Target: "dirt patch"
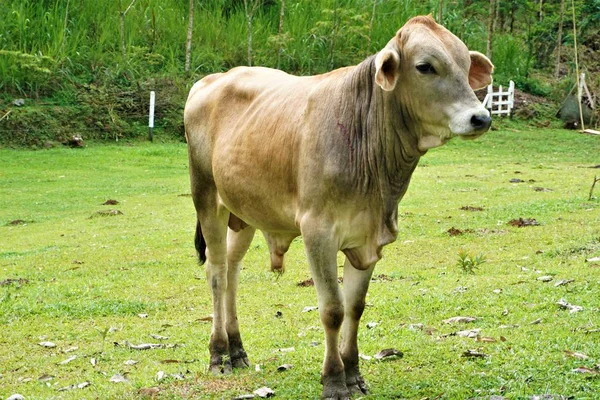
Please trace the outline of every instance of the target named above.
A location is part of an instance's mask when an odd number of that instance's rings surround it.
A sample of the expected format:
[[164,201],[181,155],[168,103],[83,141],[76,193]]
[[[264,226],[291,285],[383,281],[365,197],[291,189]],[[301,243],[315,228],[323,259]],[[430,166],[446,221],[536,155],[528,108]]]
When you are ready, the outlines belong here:
[[106,200],[102,205],[118,205],[119,203],[119,201],[112,199],[108,199],[110,200]]
[[95,213],[90,216],[89,218],[102,217],[108,217],[122,215],[124,214],[120,211],[115,209],[110,209],[112,210],[102,210]]
[[460,210],[467,211],[477,212],[480,211],[484,211],[484,209],[483,207],[469,206],[464,206],[460,208]]
[[18,219],[11,221],[6,225],[13,226],[24,225],[28,222],[26,221],[21,219]]
[[15,284],[19,286],[29,283],[29,280],[24,278],[10,278],[2,281],[0,281],[0,286],[7,286]]
[[517,218],[519,219],[514,219],[508,222],[509,225],[516,227],[539,226],[541,224],[534,218],[527,219],[521,218]]

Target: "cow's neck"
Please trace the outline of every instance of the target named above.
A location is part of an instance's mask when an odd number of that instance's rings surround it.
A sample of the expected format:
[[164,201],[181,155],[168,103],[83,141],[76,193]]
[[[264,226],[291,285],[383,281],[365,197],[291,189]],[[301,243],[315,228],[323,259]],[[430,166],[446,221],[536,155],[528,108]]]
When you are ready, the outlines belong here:
[[348,139],[350,155],[350,167],[356,182],[356,189],[364,194],[380,194],[385,214],[395,212],[398,203],[406,191],[412,174],[422,153],[418,150],[416,133],[412,130],[408,112],[392,93],[383,91],[374,82],[375,67],[374,57],[370,57],[349,71],[343,82],[339,112],[343,114],[341,120],[346,122],[346,126],[337,126]]

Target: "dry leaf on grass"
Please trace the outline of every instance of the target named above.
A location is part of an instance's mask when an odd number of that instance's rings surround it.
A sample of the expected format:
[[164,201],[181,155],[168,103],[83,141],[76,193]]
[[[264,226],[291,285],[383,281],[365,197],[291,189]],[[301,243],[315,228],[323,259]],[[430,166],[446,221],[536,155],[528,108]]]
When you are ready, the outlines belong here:
[[77,384],[66,386],[58,389],[58,391],[66,391],[76,389],[82,389],[87,387],[91,385],[91,383],[86,381],[87,382],[84,382]]
[[478,319],[475,317],[456,316],[442,321],[447,324],[462,323],[468,323],[476,321]]
[[57,364],[60,365],[65,365],[69,363],[77,358],[77,356],[72,356],[59,363]]
[[284,364],[277,367],[277,371],[281,372],[289,370],[294,367],[293,366],[292,364]]
[[232,400],[241,400],[254,399],[255,397],[255,395],[253,394],[244,394],[233,398]]
[[600,256],[598,257],[594,257],[584,260],[587,262],[600,262]]
[[124,364],[127,365],[131,366],[137,364],[138,362],[139,361],[131,360],[132,359],[125,361]]
[[568,356],[580,359],[590,359],[588,358],[590,357],[585,354],[571,351],[567,350],[562,351]]
[[565,300],[564,299],[560,299],[556,304],[560,306],[560,307],[564,309],[568,309],[570,313],[573,313],[578,312],[583,310],[583,307],[581,306],[574,305],[570,304]]
[[374,356],[375,359],[380,360],[386,359],[392,357],[396,357],[400,358],[403,357],[403,352],[393,348],[387,348],[389,349],[384,349],[379,352],[375,355]]
[[265,386],[254,391],[253,393],[258,396],[262,398],[267,398],[275,395],[275,392],[271,389]]
[[380,325],[376,322],[370,322],[366,324],[366,326],[368,329],[372,329],[378,325]]
[[40,342],[39,345],[46,348],[55,348],[56,346],[56,344],[52,342],[48,341],[42,341],[44,342]]
[[25,397],[23,395],[16,393],[7,398],[7,400],[25,400]]
[[168,337],[155,334],[150,334],[151,337],[158,340],[167,340],[170,338]]
[[313,311],[318,310],[318,307],[316,306],[307,306],[303,308],[302,312],[304,313]]
[[476,339],[477,342],[490,343],[494,343],[498,341],[494,338],[493,337],[477,336]]
[[573,282],[574,282],[574,279],[564,279],[559,281],[554,284],[555,287],[564,286]]
[[478,350],[466,350],[462,355],[462,357],[469,358],[484,358],[488,356],[485,353],[477,351]]
[[55,377],[54,376],[47,374],[42,374],[38,379],[38,381],[42,382],[46,382],[51,380]]
[[141,388],[138,392],[141,396],[154,397],[161,391],[161,389],[157,387],[152,387],[148,388]]
[[109,381],[113,383],[123,383],[128,381],[124,375],[120,374],[116,374],[112,376]]
[[285,352],[283,353],[294,352],[295,350],[295,348],[294,347],[291,347],[287,348],[281,348],[276,350],[279,352]]
[[159,382],[164,379],[164,378],[166,374],[164,371],[158,371],[158,373],[156,375],[156,380]]
[[580,366],[580,367],[573,369],[572,372],[590,375],[595,376],[600,375],[600,371],[583,366]]
[[302,287],[309,287],[314,286],[314,282],[312,278],[308,278],[310,279],[307,279],[298,283],[297,282],[297,286]]
[[542,276],[537,278],[538,281],[545,282],[549,282],[553,280],[553,277],[548,275],[546,276]]

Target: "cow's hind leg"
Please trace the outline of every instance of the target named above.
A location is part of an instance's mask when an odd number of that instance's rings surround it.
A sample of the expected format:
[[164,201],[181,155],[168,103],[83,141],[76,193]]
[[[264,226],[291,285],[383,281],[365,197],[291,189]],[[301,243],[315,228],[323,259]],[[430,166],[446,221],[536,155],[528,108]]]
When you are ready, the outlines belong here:
[[[227,223],[229,214],[226,210],[216,206],[210,207],[203,203],[203,207],[198,209],[198,224],[196,234],[196,244],[201,263],[206,258],[206,278],[212,293],[213,313],[213,319],[212,330],[209,344],[210,358],[210,369],[213,374],[230,373],[232,368],[229,352],[229,342],[226,327],[226,298],[228,282],[227,261]],[[202,253],[202,249],[205,253],[204,258]]]
[[359,356],[357,341],[357,336],[360,319],[365,307],[365,300],[367,291],[375,264],[364,270],[359,270],[353,267],[347,258],[344,267],[343,294],[344,292],[345,314],[342,329],[341,356],[344,363],[347,387],[354,394],[367,394],[367,387],[360,373],[359,366]]
[[255,229],[249,226],[247,226],[237,232],[231,229],[228,230],[227,261],[228,269],[227,276],[228,280],[226,296],[226,330],[228,337],[230,360],[234,368],[242,368],[251,366],[243,346],[240,334],[236,305],[236,300],[239,272],[242,259],[246,253],[254,237]]

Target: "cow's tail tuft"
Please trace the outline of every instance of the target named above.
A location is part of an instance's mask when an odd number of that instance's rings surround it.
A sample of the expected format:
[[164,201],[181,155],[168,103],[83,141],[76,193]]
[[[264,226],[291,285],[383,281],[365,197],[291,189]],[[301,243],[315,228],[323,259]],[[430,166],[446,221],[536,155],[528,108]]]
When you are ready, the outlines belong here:
[[206,242],[202,233],[201,228],[200,222],[197,222],[195,237],[195,247],[198,253],[199,263],[201,266],[205,263],[207,259],[206,254]]

